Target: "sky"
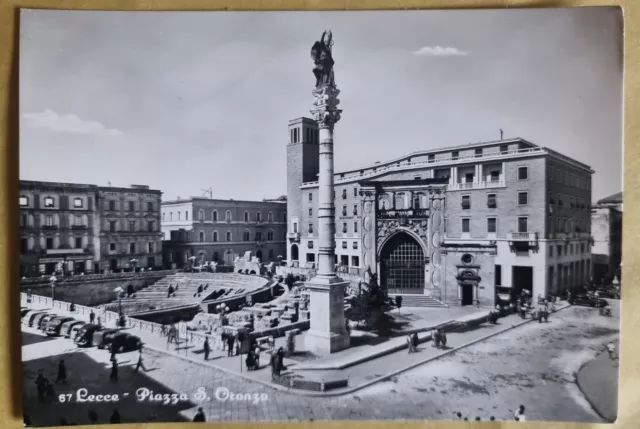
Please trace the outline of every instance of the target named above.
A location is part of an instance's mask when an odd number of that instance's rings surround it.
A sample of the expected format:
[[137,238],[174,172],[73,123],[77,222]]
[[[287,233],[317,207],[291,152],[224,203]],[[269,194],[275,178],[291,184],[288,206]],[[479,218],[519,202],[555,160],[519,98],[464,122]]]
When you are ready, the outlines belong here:
[[342,118],[335,126],[335,171],[354,169],[416,151],[498,139],[503,128],[505,138],[520,137],[570,156],[593,167],[593,200],[622,190],[622,11],[617,8],[579,8],[573,9],[358,12],[115,12],[22,10],[20,58],[20,179],[122,186],[142,183],[163,191],[165,200],[203,195],[203,190],[212,188],[214,198],[253,199],[274,198],[286,193],[286,153],[288,120],[311,115],[314,81],[310,48],[326,28],[333,31],[336,82],[340,90]]

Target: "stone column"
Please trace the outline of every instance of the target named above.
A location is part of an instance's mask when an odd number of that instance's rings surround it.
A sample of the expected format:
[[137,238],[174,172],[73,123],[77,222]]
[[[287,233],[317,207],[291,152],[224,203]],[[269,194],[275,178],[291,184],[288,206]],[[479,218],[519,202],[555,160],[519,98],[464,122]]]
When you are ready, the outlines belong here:
[[345,328],[344,305],[345,288],[349,283],[335,275],[335,235],[336,231],[335,218],[333,140],[334,124],[339,121],[341,110],[337,110],[339,89],[333,84],[325,84],[316,88],[313,92],[316,108],[311,111],[319,127],[319,189],[318,212],[318,234],[319,238],[318,275],[305,285],[310,292],[310,330],[306,333],[305,345],[308,351],[318,354],[328,354],[348,348],[350,344],[350,338]]

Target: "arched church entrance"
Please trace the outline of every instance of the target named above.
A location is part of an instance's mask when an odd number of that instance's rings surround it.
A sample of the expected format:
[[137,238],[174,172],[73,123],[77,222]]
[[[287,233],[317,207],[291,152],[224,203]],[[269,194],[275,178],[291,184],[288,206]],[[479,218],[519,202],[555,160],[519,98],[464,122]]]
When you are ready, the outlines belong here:
[[381,285],[388,288],[389,293],[418,294],[422,294],[424,289],[425,275],[425,257],[421,246],[412,236],[401,231],[389,239],[381,250],[380,262],[381,274]]

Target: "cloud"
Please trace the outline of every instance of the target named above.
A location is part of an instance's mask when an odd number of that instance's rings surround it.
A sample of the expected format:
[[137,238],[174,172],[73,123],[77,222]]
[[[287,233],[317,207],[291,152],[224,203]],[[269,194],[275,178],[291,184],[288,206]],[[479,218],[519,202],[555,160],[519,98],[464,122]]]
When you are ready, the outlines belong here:
[[32,128],[47,129],[53,131],[65,133],[78,134],[103,135],[118,136],[124,134],[120,131],[115,129],[108,128],[100,122],[94,121],[85,121],[81,119],[76,115],[70,114],[64,115],[60,115],[48,109],[40,113],[28,113],[21,115],[21,124],[27,127]]
[[469,53],[461,51],[454,47],[443,47],[437,46],[433,47],[429,46],[425,46],[413,52],[414,55],[419,56],[465,56]]

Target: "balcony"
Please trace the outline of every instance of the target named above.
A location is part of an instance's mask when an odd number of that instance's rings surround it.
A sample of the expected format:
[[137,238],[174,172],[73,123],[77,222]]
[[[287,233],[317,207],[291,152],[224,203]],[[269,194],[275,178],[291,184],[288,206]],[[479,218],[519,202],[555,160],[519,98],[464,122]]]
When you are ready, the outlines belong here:
[[42,230],[49,230],[53,231],[54,230],[58,230],[59,228],[59,226],[57,225],[42,225]]
[[504,180],[497,180],[495,181],[472,182],[468,183],[456,183],[448,185],[448,190],[453,191],[464,190],[483,189],[487,189],[507,187]]
[[88,228],[88,226],[86,225],[72,225],[71,228],[73,230],[87,230]]
[[296,232],[292,232],[294,233],[287,233],[287,239],[292,242],[300,242],[300,233]]
[[531,249],[537,251],[539,247],[538,237],[538,233],[532,232],[510,232],[508,235],[508,239],[509,245],[512,251],[527,251]]
[[393,209],[391,210],[380,210],[378,213],[378,219],[389,219],[412,218],[425,218],[429,216],[429,209]]

